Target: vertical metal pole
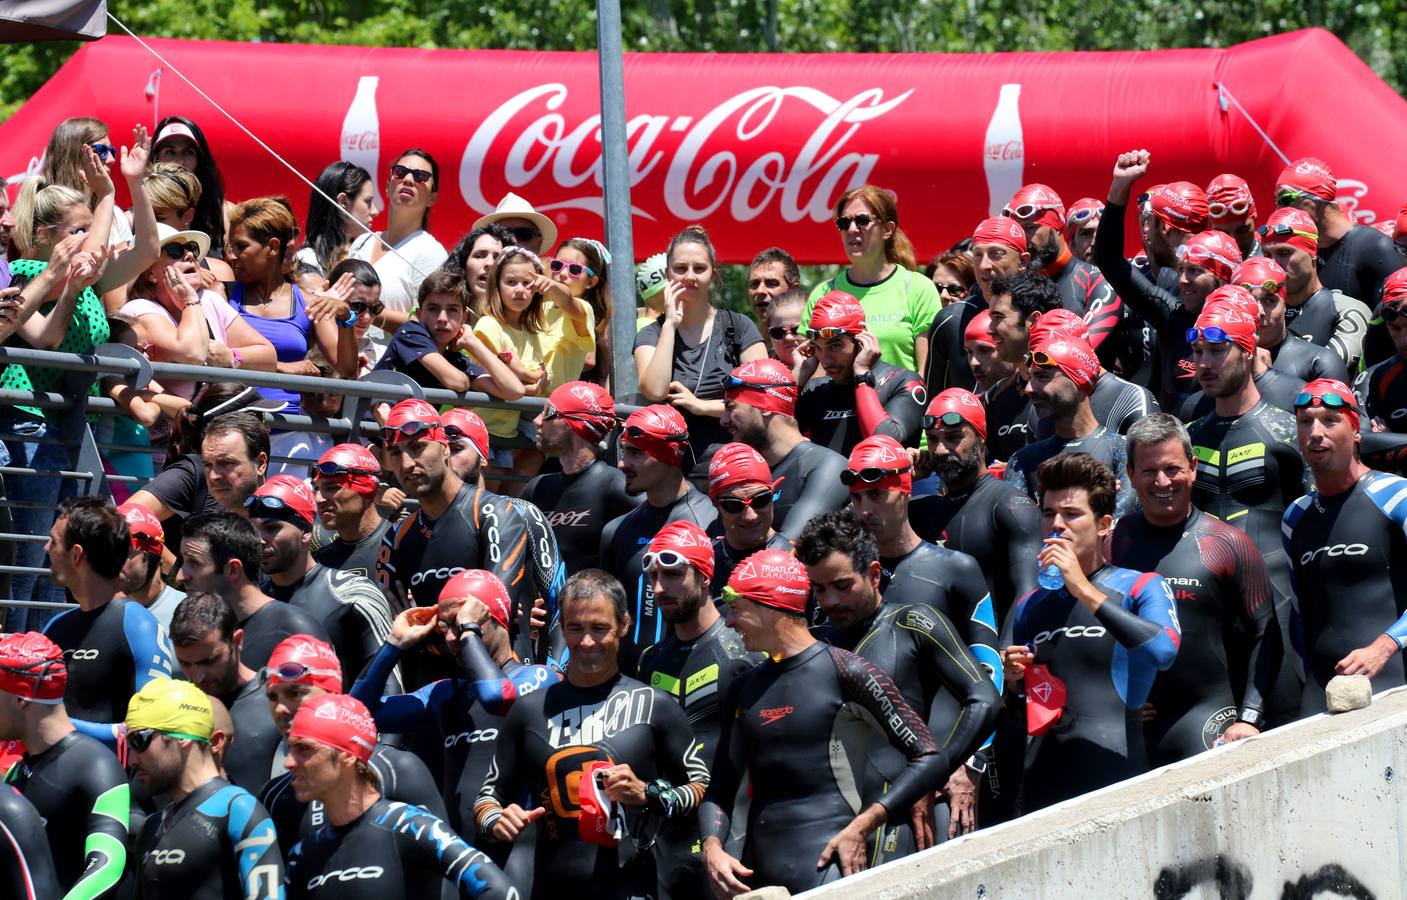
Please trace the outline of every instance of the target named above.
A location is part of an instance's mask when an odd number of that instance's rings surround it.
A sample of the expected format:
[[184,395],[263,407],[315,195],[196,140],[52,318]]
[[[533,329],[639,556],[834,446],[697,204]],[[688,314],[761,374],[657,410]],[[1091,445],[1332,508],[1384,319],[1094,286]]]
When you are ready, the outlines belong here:
[[620,7],[619,0],[597,0],[598,50],[600,80],[606,244],[611,254],[609,282],[613,303],[611,330],[613,353],[612,385],[614,397],[627,400],[637,393],[638,385],[632,350],[636,334],[634,257],[629,179]]

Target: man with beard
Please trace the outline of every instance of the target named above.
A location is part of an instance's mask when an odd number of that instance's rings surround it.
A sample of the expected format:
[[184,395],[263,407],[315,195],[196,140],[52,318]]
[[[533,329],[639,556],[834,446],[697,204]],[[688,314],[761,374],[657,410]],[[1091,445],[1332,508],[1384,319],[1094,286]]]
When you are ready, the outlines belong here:
[[1206,188],[1210,227],[1229,235],[1236,243],[1244,260],[1264,255],[1256,234],[1257,213],[1254,198],[1247,183],[1238,176],[1231,174],[1222,174],[1213,179]]
[[333,446],[323,453],[310,472],[321,528],[315,533],[313,559],[327,568],[370,577],[374,576],[377,557],[390,523],[380,515],[375,503],[382,467],[370,450],[358,444],[345,443]]
[[[1147,389],[1123,379],[1102,366],[1090,396],[1090,404],[1096,418],[1106,429],[1123,434],[1137,421],[1158,410],[1156,401]],[[1045,314],[1028,330],[1028,344],[1034,345],[1062,335],[1086,341],[1088,330],[1083,320],[1063,308]],[[1038,421],[1035,430],[1037,438],[1047,438],[1053,431],[1053,425],[1049,419]]]
[[683,418],[672,406],[654,405],[636,411],[627,418],[620,444],[620,469],[624,473],[626,491],[645,495],[643,505],[608,524],[602,535],[600,567],[616,575],[625,587],[630,627],[621,640],[619,658],[622,671],[633,672],[640,650],[663,639],[665,626],[643,566],[650,542],[665,524],[678,520],[690,521],[704,529],[711,525],[717,516],[708,498],[685,480],[683,466],[688,446],[688,432]]
[[133,697],[126,716],[125,738],[128,763],[151,796],[164,795],[169,802],[161,814],[148,817],[141,834],[139,878],[142,897],[154,900],[223,900],[234,896],[248,900],[277,900],[284,896],[284,868],[270,817],[249,791],[222,778],[211,750],[214,716],[210,699],[197,687],[186,682],[150,683]]
[[372,581],[362,575],[331,569],[316,563],[309,552],[309,543],[316,518],[314,497],[304,481],[280,474],[258,488],[247,504],[261,543],[260,567],[268,577],[269,595],[305,612],[321,623],[337,653],[347,680],[346,689],[376,653],[390,630],[391,618],[386,598]]
[[[763,655],[747,652],[738,633],[726,627],[712,599],[711,581],[715,578],[712,541],[694,524],[678,520],[663,527],[651,543],[646,558],[646,573],[662,613],[672,629],[661,642],[645,649],[640,655],[639,678],[673,697],[685,711],[697,741],[701,759],[713,760],[721,728],[720,703],[736,676],[760,663]],[[670,823],[660,838],[659,872],[661,882],[672,900],[707,897],[702,860],[694,848],[700,840],[697,818]]]
[[165,551],[164,530],[161,521],[144,507],[129,503],[118,507],[118,511],[126,521],[131,538],[131,548],[117,580],[117,589],[123,595],[147,608],[156,619],[162,631],[169,630],[171,617],[185,593],[166,583],[161,570],[161,559]]
[[774,509],[781,481],[773,478],[766,462],[755,449],[734,441],[718,449],[710,461],[708,494],[718,513],[718,521],[710,528],[714,557],[711,590],[718,597],[738,562],[760,549],[774,548],[790,550],[793,541],[773,529]]
[[845,465],[845,457],[806,438],[801,432],[796,418],[797,384],[788,369],[777,360],[765,359],[738,366],[725,383],[725,404],[721,422],[737,441],[751,446],[760,453],[771,469],[773,476],[781,481],[781,495],[774,505],[774,527],[793,540],[813,515],[844,506],[845,491],[838,478]]
[[810,379],[794,408],[798,426],[814,442],[845,455],[862,439],[875,434],[887,434],[907,445],[916,445],[926,393],[918,374],[881,362],[878,338],[866,329],[864,309],[852,295],[833,290],[820,299],[813,309],[807,334],[825,378]]
[[568,574],[598,565],[601,535],[607,523],[633,510],[643,499],[626,492],[624,473],[603,459],[605,441],[617,425],[615,405],[609,393],[601,386],[576,380],[555,388],[534,423],[537,428],[537,447],[545,456],[558,458],[561,471],[538,475],[527,484],[522,496],[545,513],[552,528]]

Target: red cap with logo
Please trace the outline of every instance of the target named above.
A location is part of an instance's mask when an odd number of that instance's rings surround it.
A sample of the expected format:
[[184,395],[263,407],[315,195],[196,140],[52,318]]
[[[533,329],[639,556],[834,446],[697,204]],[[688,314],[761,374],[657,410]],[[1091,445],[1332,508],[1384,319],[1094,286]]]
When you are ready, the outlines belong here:
[[1213,222],[1240,221],[1255,216],[1256,210],[1253,196],[1247,183],[1241,177],[1231,174],[1222,174],[1212,180],[1206,190],[1209,206],[1209,216]]
[[390,410],[382,430],[383,436],[389,444],[402,440],[416,439],[447,443],[436,408],[424,400],[408,399],[396,403]]
[[440,422],[447,440],[456,436],[463,436],[474,446],[481,460],[485,462],[489,459],[489,435],[486,425],[480,416],[472,410],[454,407],[440,415]]
[[1039,343],[1054,337],[1072,337],[1088,342],[1088,327],[1080,316],[1068,310],[1058,308],[1042,314],[1030,328],[1028,335],[1028,345],[1034,347]]
[[731,574],[724,596],[726,600],[742,597],[765,606],[798,615],[805,615],[810,594],[810,580],[805,568],[790,552],[776,548],[760,550],[745,558]]
[[1187,181],[1176,181],[1156,187],[1150,194],[1148,200],[1150,211],[1169,227],[1184,232],[1193,233],[1201,231],[1206,227],[1209,213],[1206,192],[1200,187]]
[[715,555],[713,543],[704,530],[695,523],[684,520],[675,520],[662,527],[649,544],[648,553],[654,555],[664,552],[672,551],[681,555],[704,576],[705,581],[711,581],[715,570]]
[[477,569],[468,569],[458,572],[449,578],[440,591],[438,600],[442,602],[469,599],[477,599],[486,606],[491,617],[502,627],[508,628],[511,615],[512,603],[506,587],[500,578],[488,571]]
[[1039,736],[1050,730],[1061,719],[1067,700],[1067,691],[1065,683],[1051,672],[1046,664],[1033,663],[1028,665],[1024,676],[1028,735]]
[[1207,230],[1194,235],[1178,248],[1178,257],[1211,273],[1223,282],[1230,282],[1235,269],[1242,261],[1242,254],[1235,240],[1224,232],[1216,230]]
[[348,753],[363,763],[369,761],[375,749],[378,733],[372,716],[361,702],[351,696],[342,694],[326,694],[309,699],[303,703],[294,717],[289,738],[305,740]]
[[128,526],[132,549],[160,556],[164,551],[164,525],[152,512],[137,504],[129,502],[120,506],[116,509],[123,517]]
[[[1313,398],[1319,398],[1322,406],[1322,398],[1327,395],[1335,395],[1348,404],[1340,409],[1350,421],[1353,430],[1358,431],[1360,426],[1358,402],[1350,387],[1343,382],[1335,379],[1321,378],[1310,382],[1304,386],[1301,393],[1308,394]],[[1317,405],[1312,400],[1309,406]],[[1297,405],[1296,409],[1304,408]]]
[[1039,346],[1031,345],[1032,353],[1042,353],[1087,396],[1092,393],[1102,371],[1098,358],[1088,343],[1078,338],[1066,336],[1053,336]]
[[789,368],[778,360],[769,357],[742,364],[734,369],[729,380],[725,382],[725,396],[729,399],[766,411],[794,417],[798,390],[798,385]]
[[1003,210],[1003,215],[1024,220],[1033,220],[1035,224],[1049,227],[1057,231],[1062,231],[1066,221],[1066,212],[1063,202],[1057,193],[1047,185],[1036,183],[1021,186]]
[[955,413],[974,429],[980,438],[985,441],[987,437],[987,423],[985,409],[978,397],[970,391],[960,388],[948,388],[936,395],[928,406],[927,415],[937,418],[949,413]]
[[[851,493],[872,489],[890,490],[908,494],[912,494],[912,465],[907,451],[894,437],[887,435],[872,435],[856,444],[849,456],[846,469],[841,478],[848,484]],[[875,480],[866,480],[865,473],[883,473]]]
[[1102,201],[1094,198],[1085,197],[1074,202],[1067,210],[1065,227],[1064,231],[1067,241],[1071,239],[1080,226],[1092,218],[1101,215],[1105,205]]
[[1019,253],[1027,253],[1027,242],[1024,230],[1013,219],[1003,216],[984,219],[974,231],[971,242],[973,245],[990,244],[1005,246]]
[[1336,194],[1336,179],[1332,170],[1325,161],[1312,157],[1303,157],[1292,162],[1281,171],[1276,181],[1277,193],[1283,188],[1289,188],[1328,201],[1334,201]]
[[724,491],[737,485],[754,484],[768,486],[774,491],[783,479],[773,480],[769,466],[759,452],[750,446],[739,442],[731,442],[718,449],[711,459],[708,472],[708,496],[714,500]]
[[809,329],[816,330],[827,328],[838,328],[848,334],[857,335],[865,330],[866,324],[864,311],[858,300],[851,294],[837,290],[832,290],[823,296],[814,306],[809,323]]
[[681,414],[670,405],[656,404],[638,409],[625,420],[622,442],[635,447],[648,456],[667,465],[678,466],[682,464],[685,448],[688,444],[687,426]]
[[51,705],[63,701],[67,680],[67,670],[61,649],[46,636],[37,632],[6,634],[0,640],[0,690],[36,702]]
[[1245,315],[1259,324],[1264,309],[1247,288],[1232,284],[1221,286],[1210,293],[1204,302],[1204,309],[1211,304],[1228,305],[1232,306],[1239,310]]
[[278,643],[272,651],[263,674],[266,684],[289,684],[302,683],[312,685],[332,694],[342,693],[343,677],[340,661],[331,645],[309,634],[296,634],[288,637]]
[[969,323],[964,331],[964,343],[973,342],[990,346],[996,346],[990,332],[991,324],[990,311],[982,310]]
[[572,381],[559,386],[549,396],[548,403],[578,437],[590,443],[600,443],[616,426],[616,412],[612,397],[602,386],[582,381]]
[[[1270,215],[1263,227],[1267,233],[1262,235],[1262,244],[1267,247],[1276,244],[1287,244],[1306,253],[1312,257],[1317,256],[1318,230],[1314,219],[1302,210],[1291,207],[1284,207],[1277,210]],[[1272,232],[1279,227],[1288,227],[1289,234],[1280,235]]]
[[1247,291],[1235,285],[1225,285],[1212,292],[1208,297],[1195,323],[1195,327],[1199,333],[1206,328],[1217,327],[1224,331],[1233,343],[1248,354],[1254,354],[1256,347],[1256,333],[1259,327],[1259,305]]
[[[368,495],[376,493],[381,467],[375,456],[363,445],[352,443],[343,443],[331,447],[320,456],[313,474],[314,478],[323,477],[328,478],[357,493]],[[342,474],[326,475],[317,469],[323,466],[335,467],[346,471]]]
[[1255,256],[1247,259],[1236,268],[1231,280],[1233,285],[1238,286],[1248,291],[1258,288],[1264,288],[1268,283],[1274,287],[1265,289],[1282,295],[1286,281],[1286,273],[1275,261],[1267,257]]
[[[289,475],[279,475],[269,479],[255,490],[253,498],[271,498],[282,503],[284,508],[292,512],[297,519],[301,519],[310,528],[317,518],[315,497],[305,481]],[[250,518],[281,518],[277,515],[264,515],[265,511],[271,511],[271,507],[254,502],[250,506]]]
[[1382,304],[1395,304],[1407,297],[1407,267],[1396,270],[1388,276],[1384,283],[1382,293]]

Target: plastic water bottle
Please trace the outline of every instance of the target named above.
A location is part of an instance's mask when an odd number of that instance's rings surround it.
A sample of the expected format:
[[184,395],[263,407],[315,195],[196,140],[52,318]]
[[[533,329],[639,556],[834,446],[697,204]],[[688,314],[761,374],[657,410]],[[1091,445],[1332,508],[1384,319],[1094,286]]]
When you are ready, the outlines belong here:
[[380,185],[384,183],[385,175],[379,171],[379,161],[380,129],[375,96],[379,81],[379,76],[360,76],[357,91],[344,119],[341,138],[341,159],[360,166],[371,174],[377,210],[384,208],[384,200],[380,192]]
[[[1037,582],[1041,588],[1052,591],[1063,589],[1065,585],[1064,577],[1059,568],[1052,562],[1038,568]],[[1046,537],[1055,538],[1064,536],[1059,532],[1052,532]]]
[[989,215],[998,216],[1024,182],[1024,141],[1019,109],[1021,86],[1018,82],[1001,85],[998,102],[985,134],[983,164],[989,191]]

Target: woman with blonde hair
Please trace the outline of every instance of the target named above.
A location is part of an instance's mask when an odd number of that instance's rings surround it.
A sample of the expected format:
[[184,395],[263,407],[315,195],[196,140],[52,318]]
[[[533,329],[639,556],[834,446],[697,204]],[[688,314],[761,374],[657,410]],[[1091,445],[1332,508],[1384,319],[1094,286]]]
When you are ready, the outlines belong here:
[[[151,202],[157,222],[176,231],[193,231],[202,233],[193,223],[203,190],[200,181],[193,172],[176,163],[158,162],[149,164],[143,183]],[[223,283],[234,282],[233,271],[221,257],[214,255],[213,241],[206,237],[211,248],[198,260],[204,288],[224,295]]]

